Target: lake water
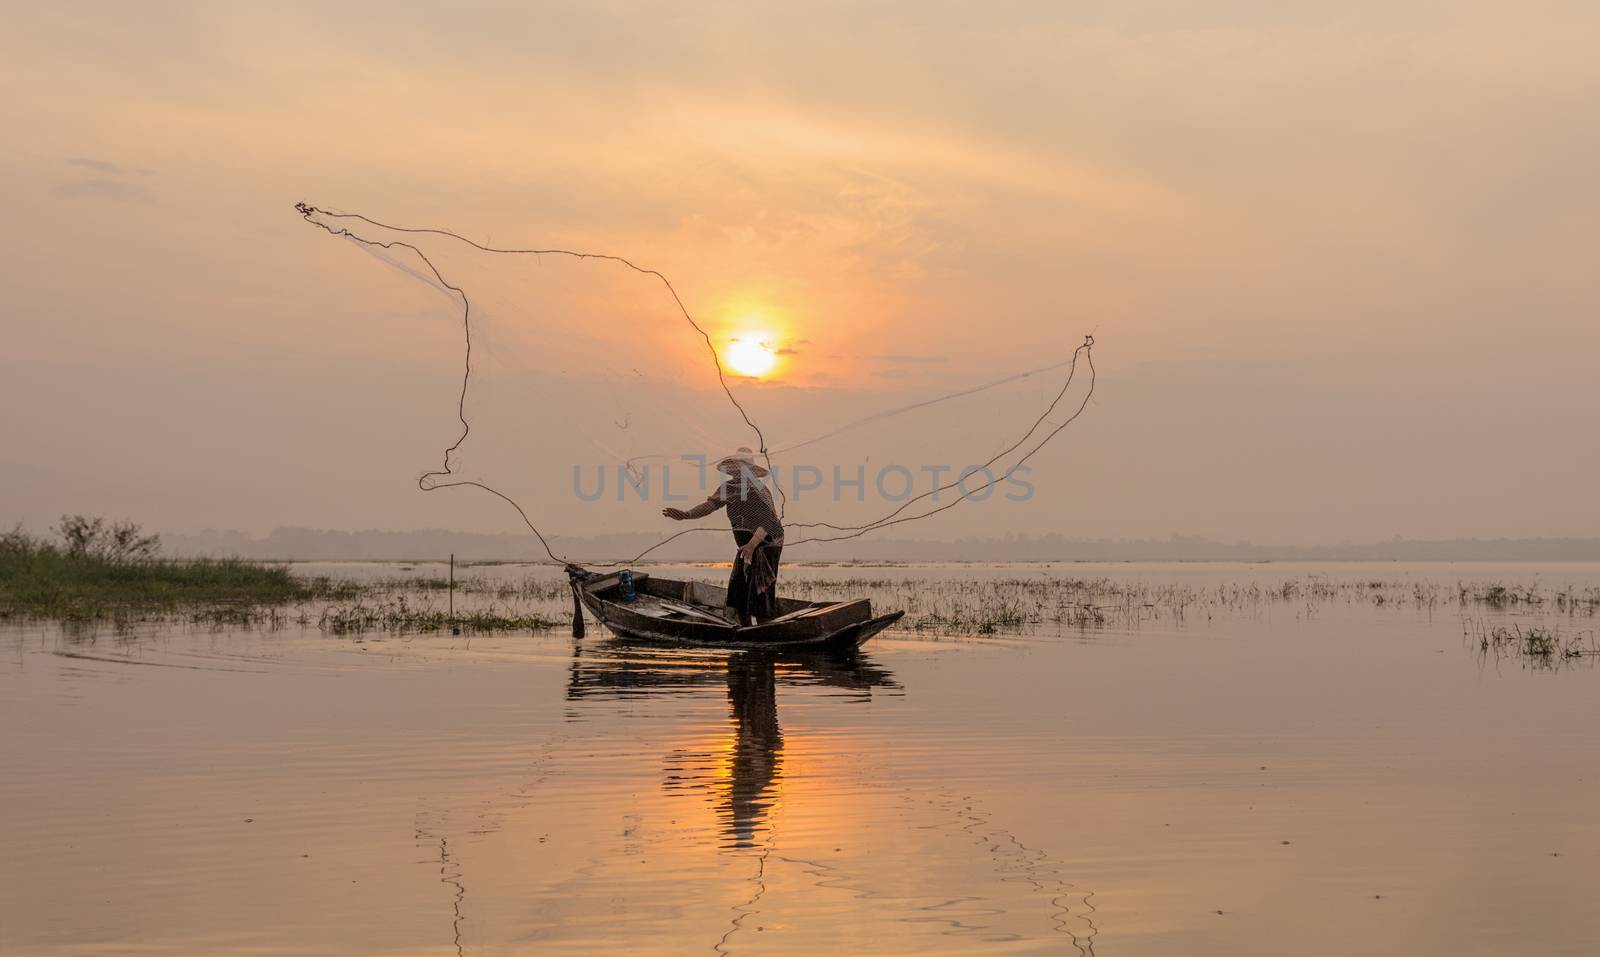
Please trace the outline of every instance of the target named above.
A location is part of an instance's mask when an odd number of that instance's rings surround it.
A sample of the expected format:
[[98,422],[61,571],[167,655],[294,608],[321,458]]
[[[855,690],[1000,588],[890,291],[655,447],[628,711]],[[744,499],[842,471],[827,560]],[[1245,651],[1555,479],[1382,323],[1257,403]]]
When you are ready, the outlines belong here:
[[[874,639],[859,656],[777,658],[621,644],[592,624],[588,634],[331,637],[308,625],[250,629],[161,624],[79,631],[40,625],[1,629],[0,952],[6,955],[900,954],[1301,955],[1593,954],[1600,943],[1600,676],[1591,657],[1544,659],[1485,651],[1476,637],[1497,624],[1553,627],[1569,638],[1600,628],[1592,603],[1556,608],[1552,595],[1600,595],[1600,565],[803,566],[784,570],[791,587],[872,596],[875,606],[910,607],[906,628]],[[1101,579],[1103,621],[1085,623],[1080,603],[1050,600],[1067,578]],[[1461,600],[1457,583],[1527,586],[1542,602]],[[362,579],[442,574],[437,566],[305,566]],[[476,591],[459,602],[526,602],[565,614],[559,593]],[[973,612],[1028,599],[1021,620],[962,633]],[[495,566],[457,569],[463,581],[518,583],[547,571]],[[718,579],[723,569],[656,569]]]

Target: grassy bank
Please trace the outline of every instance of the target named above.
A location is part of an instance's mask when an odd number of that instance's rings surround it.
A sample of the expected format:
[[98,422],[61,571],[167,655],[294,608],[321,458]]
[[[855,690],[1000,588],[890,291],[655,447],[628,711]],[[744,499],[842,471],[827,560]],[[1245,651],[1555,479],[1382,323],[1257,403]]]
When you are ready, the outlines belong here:
[[231,559],[159,559],[160,540],[130,523],[110,524],[99,518],[64,516],[52,539],[34,536],[18,528],[0,534],[0,620],[116,621],[167,619],[214,626],[234,625],[271,628],[315,625],[335,635],[379,631],[399,633],[454,631],[459,633],[542,630],[563,622],[554,618],[513,609],[473,608],[453,614],[427,600],[415,604],[408,593],[428,594],[450,587],[446,580],[414,579],[364,583],[294,576],[286,565]]
[[0,550],[0,617],[99,618],[130,612],[167,611],[199,604],[280,604],[314,597],[313,584],[295,579],[285,567],[256,564],[234,559],[202,559],[125,563],[87,557],[70,557],[59,552],[45,551],[31,554]]
[[155,556],[159,544],[156,538],[117,534],[133,526],[103,526],[96,520],[76,523],[64,519],[60,543],[30,535],[18,529],[0,535],[0,618],[94,619],[167,612],[207,605],[273,605],[317,597],[322,583],[294,578],[285,566],[260,564],[236,559],[163,560]]

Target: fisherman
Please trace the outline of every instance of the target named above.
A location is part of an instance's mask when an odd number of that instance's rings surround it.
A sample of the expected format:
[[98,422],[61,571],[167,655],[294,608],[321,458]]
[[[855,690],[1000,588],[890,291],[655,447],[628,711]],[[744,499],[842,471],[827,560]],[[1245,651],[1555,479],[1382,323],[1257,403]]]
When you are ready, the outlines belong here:
[[723,458],[716,464],[722,481],[706,501],[687,511],[668,506],[661,511],[664,516],[674,520],[698,519],[725,507],[738,550],[729,580],[726,615],[743,626],[777,617],[776,584],[784,533],[769,490],[761,480],[768,474],[766,469],[756,463],[750,449],[741,447],[735,454]]

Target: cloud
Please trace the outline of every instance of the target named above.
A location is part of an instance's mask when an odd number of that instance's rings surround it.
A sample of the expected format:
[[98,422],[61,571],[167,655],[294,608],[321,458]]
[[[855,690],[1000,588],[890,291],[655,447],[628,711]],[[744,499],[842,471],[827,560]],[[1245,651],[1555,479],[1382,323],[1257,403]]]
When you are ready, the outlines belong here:
[[866,360],[895,364],[919,365],[924,364],[939,364],[948,362],[950,357],[937,355],[882,354],[863,356]]
[[92,177],[61,184],[55,189],[58,194],[69,196],[92,197],[121,200],[130,199],[143,195],[145,191],[143,187],[122,180],[103,177]]
[[126,170],[118,164],[109,161],[87,157],[70,157],[64,161],[67,165],[89,170],[93,172],[105,175],[117,176],[124,175]]
[[70,196],[124,200],[135,198],[145,193],[144,186],[132,181],[134,177],[150,176],[149,170],[94,157],[72,156],[62,160],[72,178],[56,187],[54,191],[61,195]]

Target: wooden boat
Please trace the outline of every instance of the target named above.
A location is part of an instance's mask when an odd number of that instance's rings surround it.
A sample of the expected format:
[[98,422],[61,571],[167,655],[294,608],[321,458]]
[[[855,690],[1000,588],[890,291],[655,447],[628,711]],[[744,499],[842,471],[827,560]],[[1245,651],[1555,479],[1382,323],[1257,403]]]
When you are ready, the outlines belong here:
[[632,572],[635,596],[631,602],[624,599],[619,572],[601,575],[572,564],[567,569],[574,596],[574,635],[582,637],[584,609],[618,636],[648,641],[742,648],[854,648],[903,617],[903,611],[874,617],[869,600],[817,602],[779,597],[777,618],[743,627],[724,617],[727,589],[706,583],[660,578],[645,572]]

